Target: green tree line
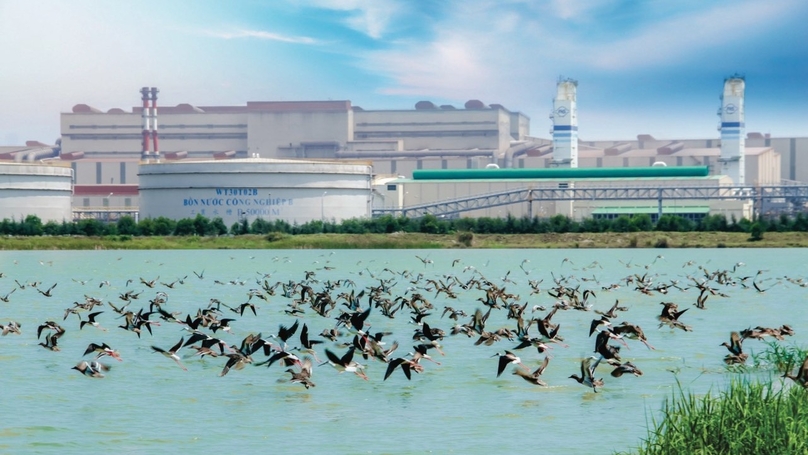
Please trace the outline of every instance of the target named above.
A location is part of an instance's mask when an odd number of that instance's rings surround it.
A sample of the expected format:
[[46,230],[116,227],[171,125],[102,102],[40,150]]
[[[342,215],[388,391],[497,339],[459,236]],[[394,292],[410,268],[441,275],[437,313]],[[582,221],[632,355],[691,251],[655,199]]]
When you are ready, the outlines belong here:
[[64,235],[95,236],[118,235],[145,236],[212,236],[281,233],[292,235],[322,233],[351,234],[408,232],[436,234],[448,234],[462,232],[491,234],[585,233],[659,231],[677,232],[698,231],[721,232],[746,232],[759,239],[764,232],[808,231],[808,215],[800,213],[795,216],[762,217],[754,220],[727,218],[722,214],[708,215],[697,222],[674,215],[663,215],[655,224],[648,214],[623,215],[614,219],[600,219],[590,218],[578,221],[559,214],[549,218],[508,217],[502,218],[444,218],[428,215],[418,218],[397,217],[389,215],[374,218],[352,219],[336,222],[315,220],[302,224],[291,224],[282,220],[267,221],[259,218],[251,222],[244,220],[227,227],[220,217],[209,219],[201,215],[191,218],[174,220],[163,217],[142,219],[136,222],[134,218],[126,216],[109,223],[93,219],[58,223],[53,221],[44,223],[37,216],[29,215],[23,220],[4,219],[0,224],[0,234],[17,236]]

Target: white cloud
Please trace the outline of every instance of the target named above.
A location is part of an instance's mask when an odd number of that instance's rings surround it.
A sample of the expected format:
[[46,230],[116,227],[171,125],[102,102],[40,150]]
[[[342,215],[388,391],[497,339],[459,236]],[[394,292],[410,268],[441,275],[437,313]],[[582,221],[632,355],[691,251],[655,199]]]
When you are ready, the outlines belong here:
[[263,40],[275,41],[288,43],[314,45],[318,44],[322,44],[322,42],[314,38],[303,36],[293,36],[258,30],[239,30],[230,32],[220,31],[209,31],[202,31],[207,36],[225,39],[234,39],[251,38]]
[[[513,98],[534,86],[542,78],[553,80],[561,73],[577,77],[602,70],[635,72],[675,66],[699,53],[723,48],[739,38],[740,34],[750,35],[776,25],[794,6],[794,0],[773,0],[765,3],[750,1],[699,11],[665,21],[645,24],[631,37],[598,43],[599,29],[608,25],[594,23],[592,32],[581,34],[579,29],[559,28],[559,24],[546,24],[552,19],[536,14],[536,7],[524,4],[525,12],[520,18],[512,13],[519,2],[506,3],[506,8],[497,2],[477,3],[475,8],[464,9],[452,8],[453,15],[436,23],[434,38],[427,42],[411,41],[391,44],[391,49],[370,51],[364,55],[362,64],[365,69],[386,76],[392,82],[381,93],[456,97],[462,93],[493,93],[496,97]],[[581,14],[594,7],[594,1],[573,7],[560,0],[554,4],[560,16]]]
[[465,36],[457,36],[447,39],[439,40],[432,43],[426,48],[420,49],[415,59],[410,50],[395,52],[380,52],[369,57],[372,66],[376,68],[388,68],[387,74],[393,78],[397,85],[382,90],[382,93],[403,95],[440,94],[446,97],[462,98],[469,88],[485,85],[486,81],[491,82],[494,75],[477,53],[474,45]]
[[[453,16],[440,21],[435,25],[434,36],[429,42],[414,40],[389,43],[392,48],[371,51],[361,56],[361,65],[368,71],[383,75],[390,80],[390,84],[378,91],[384,94],[439,97],[459,100],[489,96],[502,99],[504,93],[524,93],[526,79],[538,77],[545,71],[541,58],[544,46],[535,44],[536,36],[543,33],[535,17],[522,18],[511,8],[502,9],[496,1],[485,4],[476,3],[474,8],[452,8]],[[517,85],[504,82],[519,79]]]
[[552,12],[557,17],[564,20],[579,18],[584,15],[586,15],[590,10],[604,6],[606,2],[602,0],[552,0],[549,5]]
[[382,38],[394,17],[403,9],[402,5],[395,0],[309,0],[302,2],[312,6],[332,10],[348,12],[350,16],[344,21],[347,26],[375,39]]

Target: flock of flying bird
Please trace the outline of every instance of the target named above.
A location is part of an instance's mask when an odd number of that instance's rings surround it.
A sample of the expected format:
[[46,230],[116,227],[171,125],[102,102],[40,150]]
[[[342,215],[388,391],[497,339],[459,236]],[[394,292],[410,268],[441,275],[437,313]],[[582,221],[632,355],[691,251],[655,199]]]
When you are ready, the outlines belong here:
[[[163,355],[185,371],[188,358],[222,359],[221,377],[250,365],[268,368],[278,364],[285,374],[279,381],[301,384],[307,389],[314,387],[314,366],[330,365],[340,373],[347,372],[368,381],[367,365],[378,362],[383,365],[385,382],[399,370],[407,380],[426,371],[425,362],[442,365],[433,355],[443,355],[446,337],[468,337],[477,346],[502,346],[491,366],[498,378],[512,364],[512,374],[536,386],[547,386],[542,376],[551,361],[550,350],[567,348],[555,316],[568,310],[596,313],[588,329],[589,337],[594,337],[593,354],[580,358],[580,369],[568,377],[597,393],[605,381],[596,374],[599,365],[608,364],[611,377],[644,375],[638,366],[621,358],[621,350],[630,341],[643,343],[647,349],[654,350],[641,326],[624,320],[614,323],[630,308],[616,299],[612,307],[594,309],[593,299],[623,287],[661,301],[657,328],[688,332],[694,329],[682,320],[691,308],[707,309],[707,299],[728,298],[727,289],[744,288],[761,294],[786,280],[795,286],[808,287],[808,281],[785,277],[767,288],[762,270],[751,276],[738,275],[742,262],[727,270],[711,270],[699,265],[682,280],[664,280],[652,271],[655,261],[664,259],[661,255],[645,266],[620,261],[631,272],[618,282],[603,286],[594,275],[601,266],[597,260],[569,275],[561,272],[575,265],[565,258],[547,280],[534,278],[526,258],[519,266],[520,271],[491,280],[473,266],[463,266],[459,259],[451,263],[454,274],[430,274],[435,261],[416,255],[421,264],[413,270],[396,271],[386,266],[371,271],[371,263],[355,273],[355,279],[368,285],[358,287],[352,278],[324,279],[337,273],[328,259],[303,273],[300,279],[272,280],[273,273],[258,273],[254,280],[212,280],[213,285],[233,286],[224,298],[212,298],[191,312],[183,313],[168,295],[180,286],[197,286],[206,279],[204,271],[170,281],[143,278],[127,280],[118,296],[95,297],[91,291],[62,310],[59,318],[50,318],[37,325],[38,347],[59,352],[63,337],[68,341],[71,330],[127,331],[140,341],[172,326],[182,331],[178,341],[170,347],[148,343],[150,352]],[[728,365],[745,364],[749,356],[742,348],[744,340],[783,339],[795,331],[785,324],[778,327],[751,327],[731,332],[729,342],[722,343],[729,351],[723,361]],[[119,351],[102,342],[91,342],[72,369],[91,378],[105,378],[111,367],[105,360],[124,361]],[[14,304],[26,300],[24,292],[33,290],[49,299],[60,299],[56,283],[48,286],[38,281],[21,282],[0,271],[0,287],[13,280],[14,286],[0,299],[7,304],[2,313],[13,313]],[[232,329],[247,318],[269,319],[265,314],[282,315],[287,321],[269,334],[253,333],[237,338]],[[407,318],[412,330],[405,334],[373,328],[387,325],[381,319]],[[794,375],[790,367],[782,376],[808,388],[808,357]],[[72,280],[84,289],[108,293],[114,288],[109,281]],[[3,335],[22,335],[21,323],[10,320],[0,327]],[[529,367],[517,353],[535,351],[537,368]],[[412,351],[401,355],[398,350],[402,338],[411,340]],[[493,312],[507,322],[496,329],[488,322]],[[585,337],[585,331],[567,327],[563,336]],[[693,304],[682,309],[670,299]],[[673,299],[674,290],[688,297]],[[516,280],[525,280],[530,288],[518,285]],[[507,291],[518,286],[523,295]],[[318,335],[313,326],[326,326]],[[685,291],[698,291],[696,299]],[[529,300],[547,303],[529,305]]]

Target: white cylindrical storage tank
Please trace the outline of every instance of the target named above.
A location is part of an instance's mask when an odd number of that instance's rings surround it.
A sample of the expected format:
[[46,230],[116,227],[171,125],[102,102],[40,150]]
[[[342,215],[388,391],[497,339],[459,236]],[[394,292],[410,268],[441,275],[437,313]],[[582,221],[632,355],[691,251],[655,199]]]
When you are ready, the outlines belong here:
[[301,160],[247,159],[141,164],[139,170],[140,218],[166,217],[172,219],[194,218],[199,214],[210,219],[220,217],[228,227],[245,219],[249,222],[259,218],[268,221],[280,220],[301,224],[315,220],[340,221],[353,218],[366,218],[371,216],[371,189],[372,168],[369,163]]
[[72,168],[52,165],[39,165],[20,163],[1,163],[0,168],[0,219],[23,221],[27,215],[34,215],[44,222],[53,221],[57,222],[72,221],[72,209],[71,205],[72,193],[73,173]]

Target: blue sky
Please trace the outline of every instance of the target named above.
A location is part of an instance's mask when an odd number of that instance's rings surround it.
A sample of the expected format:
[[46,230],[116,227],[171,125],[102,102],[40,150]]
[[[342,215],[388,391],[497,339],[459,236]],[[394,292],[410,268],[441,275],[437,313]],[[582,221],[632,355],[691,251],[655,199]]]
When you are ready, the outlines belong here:
[[803,0],[544,0],[245,0],[234,2],[191,0],[120,2],[97,0],[0,0],[0,145],[19,145],[30,139],[51,142],[59,136],[59,114],[82,102],[104,110],[114,107],[128,109],[139,104],[139,87],[159,86],[161,104],[242,105],[249,101],[346,99],[366,109],[411,109],[419,99],[461,107],[469,98],[502,105],[530,116],[532,136],[547,137],[556,82],[560,76],[578,79],[579,136],[583,140],[619,140],[649,133],[660,139],[718,138],[716,113],[724,78],[739,72],[746,77],[746,130],[771,134],[775,137],[808,136],[808,19],[808,3]]

